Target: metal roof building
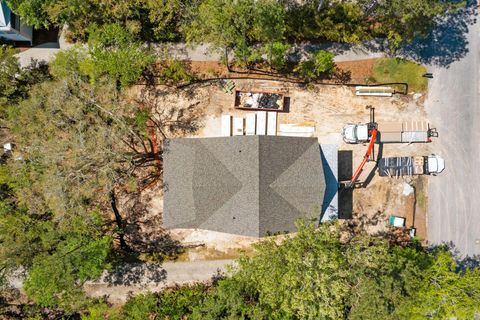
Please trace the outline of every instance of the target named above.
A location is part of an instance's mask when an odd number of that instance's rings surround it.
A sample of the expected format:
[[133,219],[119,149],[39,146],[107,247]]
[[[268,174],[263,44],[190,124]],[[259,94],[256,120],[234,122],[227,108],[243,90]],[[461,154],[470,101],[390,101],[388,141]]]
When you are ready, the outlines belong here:
[[269,136],[239,136],[215,138],[187,138],[167,140],[164,145],[164,212],[163,217],[165,228],[196,228],[249,236],[263,236],[271,233],[296,230],[294,222],[299,218],[315,219],[318,223],[326,189],[324,171],[322,165],[320,147],[316,138]]

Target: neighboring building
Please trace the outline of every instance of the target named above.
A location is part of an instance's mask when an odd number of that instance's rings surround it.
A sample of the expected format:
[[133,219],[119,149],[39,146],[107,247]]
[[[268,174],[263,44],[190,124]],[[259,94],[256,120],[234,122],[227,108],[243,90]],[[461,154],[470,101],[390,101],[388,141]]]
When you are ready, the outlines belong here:
[[164,145],[163,159],[164,169],[164,207],[163,220],[166,228],[196,228],[248,236],[264,236],[270,233],[296,231],[295,222],[298,218],[307,218],[319,222],[326,193],[326,178],[322,164],[320,147],[317,138],[288,137],[278,136],[239,136],[215,138],[187,138],[167,140]]
[[4,0],[0,0],[0,37],[12,41],[27,41],[32,43],[33,35],[33,28],[30,26],[28,26],[21,21],[20,17],[15,15],[7,5]]

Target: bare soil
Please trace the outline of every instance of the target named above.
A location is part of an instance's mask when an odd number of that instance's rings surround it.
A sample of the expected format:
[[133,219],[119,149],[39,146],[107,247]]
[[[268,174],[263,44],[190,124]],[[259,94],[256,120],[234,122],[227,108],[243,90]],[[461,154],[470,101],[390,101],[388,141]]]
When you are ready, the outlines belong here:
[[[369,121],[369,111],[366,106],[375,107],[375,120],[379,123],[383,121],[427,120],[421,97],[416,99],[409,96],[396,95],[390,98],[380,97],[356,97],[352,87],[337,85],[316,85],[307,87],[282,81],[258,80],[235,80],[235,88],[242,90],[257,90],[282,91],[290,100],[288,110],[278,115],[279,125],[284,123],[315,126],[315,135],[321,144],[337,144],[339,151],[339,180],[348,179],[359,164],[366,151],[366,145],[353,145],[344,143],[341,136],[341,129],[347,123],[365,123]],[[417,235],[422,239],[426,239],[425,216],[427,203],[426,192],[428,185],[428,177],[422,177],[403,179],[391,179],[378,176],[373,162],[368,162],[359,179],[367,182],[367,187],[349,192],[341,192],[339,202],[340,216],[354,219],[368,232],[373,234],[377,233],[388,232],[388,219],[390,215],[403,216],[407,218],[407,227],[417,227]],[[168,133],[168,137],[213,137],[220,136],[221,114],[227,114],[244,117],[249,111],[233,109],[234,94],[226,92],[219,83],[214,81],[200,84],[196,84],[179,89],[163,86],[158,86],[157,106],[155,111],[159,114],[173,112],[182,113],[186,110],[195,114],[196,128],[188,132]],[[244,252],[259,239],[246,239],[245,237],[198,230],[175,230],[169,233],[172,239],[184,244],[195,243],[200,244],[179,258],[186,260],[233,258]],[[428,155],[430,150],[429,144],[384,144],[383,149],[376,145],[375,156],[381,151],[382,157],[395,156]],[[150,195],[152,204],[146,204],[159,216],[163,211],[162,193],[159,191]],[[368,73],[370,66],[358,67],[357,74],[361,77]],[[213,73],[218,64],[210,63],[203,63],[203,68],[210,64]],[[410,185],[415,187],[412,193]]]
[[[201,79],[221,77],[243,77],[247,76],[251,78],[265,78],[278,79],[286,76],[284,76],[274,73],[270,76],[265,73],[261,74],[255,71],[243,70],[236,68],[232,71],[229,71],[223,63],[215,61],[191,61],[186,62],[191,72]],[[373,74],[373,66],[378,59],[368,59],[366,60],[349,61],[341,62],[336,62],[336,67],[337,73],[343,73],[348,75],[344,83],[354,83],[358,84],[365,83],[369,77]],[[329,83],[335,83],[340,81],[338,78],[334,77],[331,79],[322,80],[322,82]],[[293,77],[292,80],[298,80]]]

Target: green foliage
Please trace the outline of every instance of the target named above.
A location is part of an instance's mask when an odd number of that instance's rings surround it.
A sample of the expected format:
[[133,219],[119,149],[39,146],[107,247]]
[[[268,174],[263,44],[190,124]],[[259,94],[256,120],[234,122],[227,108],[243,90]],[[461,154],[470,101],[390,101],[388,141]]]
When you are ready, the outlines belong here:
[[167,83],[172,84],[187,84],[194,80],[194,77],[190,71],[188,66],[186,62],[178,60],[173,59],[168,57],[160,63],[159,68],[158,75],[161,80]]
[[4,45],[0,45],[0,116],[1,118],[5,117],[5,108],[10,105],[13,105],[17,103],[28,96],[30,87],[35,84],[49,79],[48,69],[47,65],[32,61],[30,65],[22,69],[20,67],[18,60],[14,55],[17,53],[16,49]]
[[432,254],[432,263],[422,276],[425,280],[420,283],[415,295],[412,299],[408,300],[399,312],[400,315],[410,319],[445,319],[454,317],[457,319],[474,319],[476,314],[480,314],[480,270],[478,267],[474,269],[468,268],[463,271],[459,270],[459,266],[451,254],[443,249],[437,249]]
[[38,27],[61,26],[66,22],[72,34],[72,38],[84,40],[88,38],[88,27],[92,22],[100,26],[114,22],[121,23],[124,28],[146,40],[154,41],[163,40],[173,40],[178,38],[177,25],[181,17],[184,6],[181,0],[167,0],[163,1],[145,0],[132,1],[128,0],[107,1],[101,0],[86,0],[82,1],[60,0],[8,0],[9,6],[29,24]]
[[262,58],[256,45],[260,43],[265,45],[269,62],[272,63],[273,55],[273,43],[280,42],[284,39],[285,25],[285,7],[280,2],[272,0],[263,1],[245,0],[236,1],[220,0],[205,0],[196,8],[192,8],[190,19],[184,24],[183,31],[188,42],[199,43],[205,42],[211,44],[218,50],[233,50],[237,65],[248,66]]
[[268,55],[270,56],[269,62],[271,67],[276,70],[281,71],[285,69],[287,63],[286,59],[286,55],[288,51],[291,47],[289,44],[280,42],[275,42],[270,45],[268,45],[266,50]]
[[287,25],[287,34],[292,37],[299,39],[325,39],[330,41],[356,43],[369,38],[366,18],[360,6],[352,2],[344,2],[325,0],[320,8],[318,1],[307,1],[302,5],[298,5],[289,7]]
[[426,68],[414,62],[396,58],[383,58],[377,60],[374,65],[372,77],[379,83],[407,83],[410,91],[425,91],[427,87],[427,79],[421,76],[426,72]]
[[200,305],[208,292],[206,286],[202,284],[194,284],[196,285],[169,288],[157,293],[145,293],[137,295],[129,299],[125,305],[119,310],[110,307],[106,304],[101,302],[91,305],[86,313],[81,316],[81,320],[101,320],[105,319],[132,320],[141,320],[153,318],[158,319],[183,319],[190,318],[194,309]]
[[7,3],[12,8],[14,12],[21,16],[24,21],[28,24],[33,26],[37,28],[46,27],[50,26],[50,20],[44,8],[49,5],[51,5],[55,2],[52,0],[45,1],[43,0],[32,0],[28,1],[22,0],[8,0]]
[[86,312],[82,313],[80,319],[83,320],[106,320],[104,319],[115,320],[120,319],[120,310],[117,309],[110,306],[104,302],[100,301],[98,302],[90,304]]
[[15,195],[20,191],[14,174],[6,175],[9,171],[8,165],[1,165],[0,185],[4,191],[3,198],[0,202],[0,271],[0,281],[11,272],[21,267],[29,271],[24,282],[24,288],[30,298],[41,306],[64,308],[66,312],[70,312],[84,305],[86,301],[81,286],[83,281],[99,276],[104,268],[108,266],[106,259],[110,249],[110,236],[105,236],[100,227],[103,223],[101,219],[92,219],[88,222],[80,217],[65,217],[61,220],[55,220],[51,214],[46,213],[42,214],[30,213],[26,209],[22,209],[15,200]]
[[[403,42],[409,42],[418,37],[425,37],[436,24],[435,18],[445,14],[450,11],[458,10],[465,5],[465,1],[420,0],[419,0],[391,0],[378,2],[368,14],[375,17],[375,23],[371,32],[374,37],[386,37],[389,42],[390,50],[395,51]],[[362,0],[358,2],[362,6],[371,6],[371,2],[367,0]]]
[[56,226],[56,230],[50,232],[49,236],[65,239],[55,245],[54,253],[39,253],[34,257],[32,266],[24,283],[24,288],[29,297],[41,306],[48,307],[60,307],[66,310],[77,310],[86,302],[83,296],[82,283],[87,280],[98,277],[108,265],[105,260],[110,251],[110,237],[102,235],[102,231],[94,224],[87,225],[82,218],[72,218],[65,227],[61,224]]
[[73,74],[80,74],[81,65],[87,58],[88,53],[86,49],[76,46],[65,50],[59,51],[55,56],[55,57],[49,64],[50,72],[54,78],[58,79],[62,79],[67,77]]
[[14,55],[17,51],[13,48],[2,45],[0,48],[0,106],[5,105],[12,96],[16,93],[18,84],[17,75],[20,71],[20,67],[17,59]]
[[323,75],[328,75],[334,71],[335,65],[333,60],[334,54],[327,51],[319,50],[311,55],[308,60],[301,61],[294,71],[298,73],[298,75],[306,81],[310,82],[318,78]]
[[218,283],[201,305],[194,310],[192,319],[423,319],[446,319],[454,316],[460,319],[472,319],[474,314],[480,312],[480,273],[478,268],[460,272],[451,254],[442,248],[430,253],[414,242],[410,248],[396,246],[383,239],[361,234],[346,242],[341,240],[341,231],[338,224],[322,224],[317,230],[311,225],[301,225],[297,235],[286,239],[280,245],[271,239],[257,246],[258,253],[255,257],[241,259],[231,275]]
[[206,42],[211,44],[218,49],[234,49],[237,57],[246,65],[251,54],[251,40],[250,35],[252,31],[253,22],[251,18],[254,10],[254,4],[252,0],[241,0],[237,1],[221,0],[204,0],[197,8],[192,10],[190,21],[184,24],[184,31],[187,41],[192,42]]
[[123,314],[125,319],[139,320],[148,319],[150,314],[154,314],[157,304],[157,300],[155,294],[151,293],[147,293],[145,294],[141,294],[133,298],[126,303],[123,308]]
[[317,38],[324,38],[330,41],[352,43],[358,43],[369,38],[367,31],[367,27],[364,19],[362,10],[356,4],[348,2],[338,2],[332,4],[315,16],[315,25],[316,23],[315,33],[311,35]]
[[315,53],[313,57],[314,65],[314,69],[317,74],[327,73],[332,72],[335,66],[335,64],[333,60],[334,56],[334,54],[327,51],[321,50],[320,50]]
[[155,60],[154,55],[142,46],[142,44],[136,41],[134,35],[129,32],[119,24],[111,24],[100,27],[93,25],[89,28],[90,34],[88,42],[89,46],[89,56],[80,64],[80,68],[84,73],[89,75],[93,82],[105,74],[114,79],[124,88],[138,81],[143,72],[143,70]]

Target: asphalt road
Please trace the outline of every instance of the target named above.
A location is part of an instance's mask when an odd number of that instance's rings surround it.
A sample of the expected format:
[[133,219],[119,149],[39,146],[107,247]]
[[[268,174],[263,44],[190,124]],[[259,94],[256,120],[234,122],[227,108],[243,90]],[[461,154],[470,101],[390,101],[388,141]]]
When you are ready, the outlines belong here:
[[[444,30],[433,37],[429,55],[425,50],[426,59],[431,58],[429,70],[434,76],[429,85],[429,93],[426,103],[427,112],[432,125],[437,127],[440,136],[432,144],[434,152],[444,157],[446,164],[445,170],[440,176],[430,178],[427,228],[429,244],[452,243],[461,255],[480,255],[480,94],[479,71],[480,54],[479,41],[480,34],[479,22],[473,24],[463,25],[460,29]],[[453,38],[453,43],[448,42],[448,37]],[[444,58],[450,53],[452,59]],[[441,52],[447,54],[442,57]]]

